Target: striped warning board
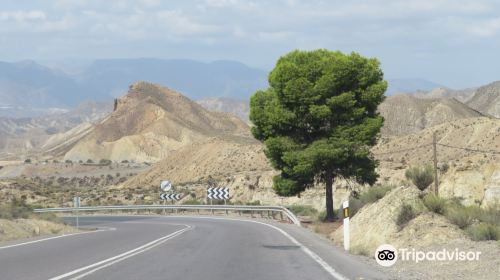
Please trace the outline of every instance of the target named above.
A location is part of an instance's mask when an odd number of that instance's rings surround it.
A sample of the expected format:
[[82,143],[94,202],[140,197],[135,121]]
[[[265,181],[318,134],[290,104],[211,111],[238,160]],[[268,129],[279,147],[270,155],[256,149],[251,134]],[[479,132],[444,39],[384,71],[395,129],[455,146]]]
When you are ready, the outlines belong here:
[[211,199],[229,199],[229,189],[227,188],[221,188],[211,187],[207,189],[208,198]]
[[159,195],[162,200],[179,200],[181,198],[181,194],[169,193],[163,193]]

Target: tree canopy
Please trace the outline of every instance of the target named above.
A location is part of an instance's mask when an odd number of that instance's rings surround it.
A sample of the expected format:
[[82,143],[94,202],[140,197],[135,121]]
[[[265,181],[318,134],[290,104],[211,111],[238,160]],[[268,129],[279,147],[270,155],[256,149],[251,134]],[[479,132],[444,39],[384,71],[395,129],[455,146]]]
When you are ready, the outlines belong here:
[[269,89],[257,91],[250,99],[250,119],[254,125],[251,130],[255,138],[263,142],[266,146],[265,153],[270,160],[274,168],[280,170],[281,174],[273,178],[273,188],[278,195],[289,196],[296,195],[313,185],[315,181],[326,183],[327,193],[326,202],[328,219],[333,219],[333,212],[331,188],[334,179],[340,177],[349,178],[361,183],[374,183],[378,177],[375,171],[377,163],[371,155],[369,148],[375,144],[380,130],[383,124],[383,118],[377,113],[377,107],[383,100],[387,84],[383,79],[383,73],[377,59],[363,57],[357,53],[345,54],[335,51],[321,49],[312,51],[294,51],[280,58],[275,67],[269,74]]

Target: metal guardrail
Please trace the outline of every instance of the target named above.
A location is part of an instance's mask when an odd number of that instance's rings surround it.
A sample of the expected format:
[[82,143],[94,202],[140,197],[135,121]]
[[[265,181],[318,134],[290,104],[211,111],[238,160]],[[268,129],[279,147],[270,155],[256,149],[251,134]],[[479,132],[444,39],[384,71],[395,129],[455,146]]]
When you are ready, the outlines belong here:
[[88,211],[101,211],[124,210],[161,210],[165,209],[186,210],[208,210],[212,212],[215,210],[233,211],[238,212],[242,211],[261,212],[266,211],[282,213],[294,224],[300,226],[301,224],[299,219],[287,208],[280,206],[258,206],[236,205],[120,205],[116,206],[90,206],[57,208],[46,208],[34,209],[34,213],[59,212]]

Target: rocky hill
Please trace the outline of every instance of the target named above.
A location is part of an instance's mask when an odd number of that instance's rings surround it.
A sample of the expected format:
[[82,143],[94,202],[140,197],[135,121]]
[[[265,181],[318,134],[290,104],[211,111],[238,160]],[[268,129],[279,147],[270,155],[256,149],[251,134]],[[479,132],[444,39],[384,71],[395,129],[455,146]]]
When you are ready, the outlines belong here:
[[[474,93],[473,89],[468,90],[456,91],[445,88],[438,88],[428,92],[417,92],[409,94],[400,94],[387,97],[385,101],[380,105],[379,109],[385,120],[385,126],[382,132],[385,135],[403,135],[419,131],[427,127],[459,119],[482,116],[482,114],[462,103],[460,100],[464,101],[470,98]],[[249,113],[249,106],[248,101],[223,98],[210,98],[197,101],[198,103],[209,110],[233,113],[246,122],[250,124],[248,117]]]
[[389,96],[379,107],[379,111],[385,119],[384,127],[381,132],[385,135],[403,135],[420,131],[422,129],[455,120],[482,116],[482,114],[472,109],[455,99],[441,98],[418,98],[411,95],[402,94],[402,95]]
[[500,119],[500,81],[497,81],[479,88],[471,99],[467,103],[467,105],[485,114],[493,116]]
[[436,133],[438,165],[440,170],[439,178],[441,193],[444,197],[459,197],[464,204],[475,204],[486,206],[500,199],[500,120],[483,117],[457,120],[429,128],[413,134],[398,137],[384,138],[372,150],[376,157],[381,162],[379,170],[380,180],[397,184],[405,180],[404,173],[408,167],[416,165],[432,164],[433,157],[432,140],[434,131]]
[[117,109],[103,121],[95,125],[90,133],[81,140],[65,154],[65,159],[78,160],[94,159],[93,160],[107,159],[119,161],[125,160],[146,161],[157,161],[166,157],[169,153],[192,143],[201,141],[214,136],[226,139],[249,136],[249,127],[235,116],[225,113],[211,112],[177,92],[154,84],[143,82],[139,82],[130,86],[128,93],[123,97],[119,99]]

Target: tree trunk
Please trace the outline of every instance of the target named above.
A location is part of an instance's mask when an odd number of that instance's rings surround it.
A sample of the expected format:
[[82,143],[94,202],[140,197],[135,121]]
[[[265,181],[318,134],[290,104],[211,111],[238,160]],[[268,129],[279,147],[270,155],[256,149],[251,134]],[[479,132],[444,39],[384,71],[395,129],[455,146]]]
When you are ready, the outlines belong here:
[[327,168],[325,176],[326,194],[326,220],[329,221],[334,221],[335,217],[333,205],[333,189],[332,191],[333,183],[333,177],[332,170]]

